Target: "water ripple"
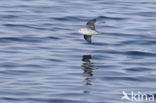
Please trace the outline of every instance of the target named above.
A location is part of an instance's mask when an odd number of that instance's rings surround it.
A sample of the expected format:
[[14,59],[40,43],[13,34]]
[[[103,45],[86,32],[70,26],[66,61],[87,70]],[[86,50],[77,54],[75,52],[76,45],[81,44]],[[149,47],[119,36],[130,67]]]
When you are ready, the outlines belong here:
[[20,24],[3,24],[3,26],[11,27],[18,28],[26,28],[31,29],[44,30],[48,30],[45,28],[37,27],[28,25]]
[[22,42],[35,43],[40,42],[38,43],[45,41],[49,39],[54,40],[59,40],[59,38],[50,36],[48,37],[1,37],[0,40],[1,43],[14,42]]
[[117,20],[118,21],[123,20],[127,20],[127,18],[115,17],[102,16],[98,16],[97,19],[100,20]]
[[150,68],[140,67],[135,67],[133,68],[126,68],[126,69],[129,73],[130,71],[133,72],[143,72],[152,71],[154,69]]
[[129,51],[125,53],[128,55],[134,56],[138,56],[151,57],[155,57],[156,55],[156,53],[143,52],[139,51]]
[[80,17],[72,16],[68,16],[64,17],[60,17],[62,18],[58,17],[55,17],[49,18],[53,20],[64,21],[71,21],[69,22],[74,21],[81,21],[88,20],[84,17]]

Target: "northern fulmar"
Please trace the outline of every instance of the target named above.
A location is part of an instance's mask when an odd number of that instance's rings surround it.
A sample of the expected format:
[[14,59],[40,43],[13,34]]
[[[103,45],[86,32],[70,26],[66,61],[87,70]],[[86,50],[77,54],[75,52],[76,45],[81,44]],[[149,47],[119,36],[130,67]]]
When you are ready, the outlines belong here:
[[82,28],[78,30],[78,32],[84,35],[84,39],[88,42],[91,43],[92,42],[91,39],[92,35],[100,34],[104,34],[101,32],[99,32],[95,30],[95,25],[94,25],[96,21],[96,19],[91,19],[93,20],[88,21],[86,25],[87,28]]

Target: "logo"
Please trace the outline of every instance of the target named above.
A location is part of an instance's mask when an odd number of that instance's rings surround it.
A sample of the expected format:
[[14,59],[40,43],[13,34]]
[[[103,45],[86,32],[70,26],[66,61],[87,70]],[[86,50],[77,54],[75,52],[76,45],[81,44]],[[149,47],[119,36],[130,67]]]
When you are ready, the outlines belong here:
[[123,95],[121,98],[122,101],[131,101],[142,102],[146,101],[144,102],[151,102],[155,100],[153,99],[155,99],[153,94],[149,94],[141,93],[140,91],[136,92],[132,91],[128,94],[126,91],[122,91],[122,95]]

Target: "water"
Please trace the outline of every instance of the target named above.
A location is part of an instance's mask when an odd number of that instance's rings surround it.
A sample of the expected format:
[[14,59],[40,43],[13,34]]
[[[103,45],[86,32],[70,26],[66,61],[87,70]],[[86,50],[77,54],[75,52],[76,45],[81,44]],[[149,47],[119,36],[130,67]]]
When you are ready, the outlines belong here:
[[[79,0],[75,1],[69,0],[9,0],[11,1],[1,0],[0,5],[0,103],[119,103],[130,102],[126,100],[121,100],[122,94],[122,90],[130,94],[131,91],[151,94],[155,96],[156,92],[155,82],[156,80],[156,34],[156,11],[156,0],[139,0],[141,1],[133,0]],[[103,35],[97,35],[92,38],[93,43],[89,44],[84,40],[82,35],[77,33],[77,29],[85,27],[87,21],[94,18],[97,18],[96,27],[97,30],[106,33]]]

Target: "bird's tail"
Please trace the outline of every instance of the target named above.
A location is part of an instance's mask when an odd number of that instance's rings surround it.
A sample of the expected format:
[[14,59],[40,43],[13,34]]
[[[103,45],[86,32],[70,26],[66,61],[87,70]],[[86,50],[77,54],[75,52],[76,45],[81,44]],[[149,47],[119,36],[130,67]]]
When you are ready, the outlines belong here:
[[104,32],[98,32],[98,34],[104,34]]

